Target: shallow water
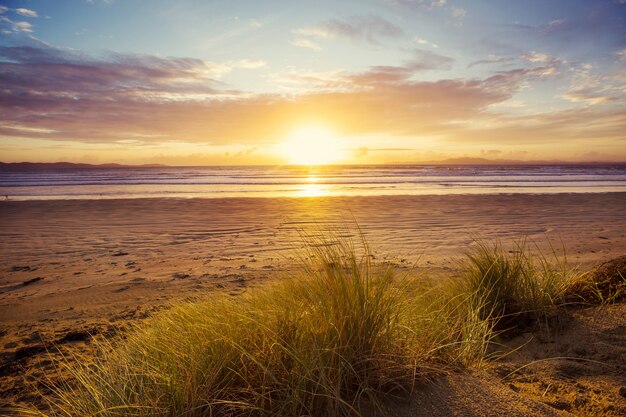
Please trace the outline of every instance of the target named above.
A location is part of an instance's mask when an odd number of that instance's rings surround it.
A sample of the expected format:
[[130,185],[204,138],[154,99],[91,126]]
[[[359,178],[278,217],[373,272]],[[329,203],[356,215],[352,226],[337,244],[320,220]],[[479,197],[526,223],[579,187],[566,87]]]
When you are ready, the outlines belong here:
[[64,169],[5,169],[0,172],[0,194],[11,200],[135,198],[158,197],[174,197],[178,198],[197,197],[211,198],[232,197],[301,197],[334,196],[414,195],[481,194],[538,193],[546,194],[571,193],[626,192],[626,164],[589,165],[461,166],[388,165],[307,167],[285,166],[207,167],[155,167]]

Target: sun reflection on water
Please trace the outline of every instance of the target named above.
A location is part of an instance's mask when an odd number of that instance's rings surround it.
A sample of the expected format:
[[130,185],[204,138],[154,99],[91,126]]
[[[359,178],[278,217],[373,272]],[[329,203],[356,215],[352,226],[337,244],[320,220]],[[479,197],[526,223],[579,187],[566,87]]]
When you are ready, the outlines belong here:
[[315,197],[326,196],[328,193],[328,188],[327,184],[319,184],[320,178],[316,176],[308,176],[305,180],[306,182],[298,189],[297,195],[301,197]]

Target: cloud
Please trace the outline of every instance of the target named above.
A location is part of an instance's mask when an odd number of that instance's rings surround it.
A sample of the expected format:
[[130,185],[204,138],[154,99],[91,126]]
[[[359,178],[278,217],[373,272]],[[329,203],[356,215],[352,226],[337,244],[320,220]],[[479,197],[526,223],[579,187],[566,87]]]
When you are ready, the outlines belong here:
[[536,63],[549,64],[554,65],[560,63],[561,61],[560,59],[554,56],[548,54],[531,51],[533,52],[526,53],[521,56],[521,58],[529,62]]
[[438,69],[443,70],[450,69],[454,62],[453,58],[425,50],[417,49],[412,50],[413,58],[406,64],[411,70],[416,71],[433,70]]
[[322,50],[321,46],[315,42],[309,39],[303,38],[295,38],[291,43],[292,45],[307,48],[318,51]]
[[255,19],[250,19],[248,23],[249,23],[249,27],[255,29],[261,28],[263,25],[261,22]]
[[21,32],[32,33],[32,26],[33,25],[28,22],[22,21],[18,22],[14,22],[13,24],[16,32]]
[[416,72],[420,72],[434,70],[446,70],[450,69],[455,59],[426,50],[418,49],[411,50],[412,58],[400,66],[375,66],[366,72],[357,76],[361,81],[376,82],[396,82],[405,81],[412,77]]
[[0,5],[0,14],[4,14],[10,11],[12,11],[21,16],[34,18],[39,17],[38,13],[35,11],[30,9],[22,8],[18,8],[12,9],[8,7]]
[[[608,147],[617,145],[616,149],[621,149],[621,158],[626,157],[623,151],[623,132],[626,125],[626,113],[623,107],[597,107],[577,108],[532,114],[515,115],[503,114],[483,114],[481,119],[469,120],[465,123],[461,123],[456,127],[463,131],[462,135],[451,136],[454,142],[506,145],[520,144],[525,146],[540,145],[548,148],[552,147],[560,153],[568,146],[573,149],[575,144],[580,148],[592,148],[601,143]],[[502,142],[505,137],[507,142]]]
[[149,146],[170,142],[203,143],[214,145],[238,145],[259,148],[282,139],[296,126],[306,123],[323,123],[335,128],[338,134],[349,136],[380,134],[388,136],[428,136],[475,143],[522,143],[529,141],[557,141],[561,138],[623,138],[625,111],[618,100],[593,112],[586,108],[546,114],[515,116],[494,111],[495,105],[508,102],[525,84],[550,78],[553,73],[549,65],[498,72],[486,78],[461,79],[457,78],[434,81],[419,81],[413,76],[425,70],[450,66],[453,62],[451,58],[420,50],[414,51],[410,59],[400,66],[375,66],[359,73],[340,71],[307,74],[294,71],[297,81],[319,87],[302,92],[255,94],[230,90],[217,78],[234,65],[187,58],[168,58],[145,55],[111,54],[97,59],[77,52],[43,47],[2,47],[0,51],[0,106],[7,110],[0,115],[0,135],[93,143],[125,143],[130,140],[141,143],[135,146]]
[[467,14],[467,11],[464,9],[457,7],[452,7],[451,9],[451,13],[454,18],[461,19],[465,18]]
[[447,0],[387,0],[387,2],[392,4],[397,5],[403,6],[411,8],[417,8],[430,9],[441,8],[447,4]]
[[543,35],[548,35],[554,33],[559,33],[565,30],[569,30],[571,26],[570,22],[565,19],[555,19],[548,22],[535,25],[523,24],[518,23],[506,24],[504,26],[519,30],[524,32],[535,33]]
[[483,155],[489,156],[492,157],[501,155],[503,152],[502,150],[496,149],[481,149],[480,153]]
[[262,68],[268,65],[267,64],[264,60],[257,60],[243,59],[230,64],[232,67],[246,69],[253,69]]
[[[448,5],[447,0],[385,0],[390,4],[420,13],[427,11],[431,13],[437,13],[442,14],[442,10],[444,12],[453,18],[452,23],[456,26],[462,26],[464,20],[468,13],[466,9],[452,5]],[[450,19],[448,18],[448,23],[450,23]]]
[[396,126],[399,132],[414,124],[416,116],[430,115],[429,120],[441,119],[444,114],[469,114],[493,102],[506,99],[509,95],[503,91],[495,91],[493,80],[468,82],[451,80],[434,83],[408,81],[408,72],[419,70],[432,56],[422,52],[416,54],[416,59],[397,69],[374,67],[368,73],[347,75],[338,82],[347,90],[316,93],[290,98],[273,95],[250,96],[224,90],[211,76],[214,72],[213,65],[200,60],[146,56],[112,55],[106,62],[50,49],[24,48],[1,48],[1,56],[10,62],[0,64],[1,82],[0,103],[12,110],[2,121],[3,133],[15,135],[15,130],[10,127],[16,125],[49,131],[20,131],[25,136],[72,139],[90,142],[126,139],[125,132],[133,131],[145,135],[160,134],[159,140],[174,140],[183,136],[189,141],[227,142],[235,140],[245,142],[260,137],[272,138],[288,119],[303,117],[332,118],[343,113],[346,128],[360,132],[385,130],[391,128],[381,115],[388,114],[390,119],[404,121]]
[[596,91],[592,89],[582,89],[578,90],[572,90],[562,95],[562,97],[570,101],[575,102],[583,102],[592,105],[604,104],[609,103],[618,99],[616,96]]
[[401,28],[386,20],[378,16],[370,15],[366,16],[355,16],[345,20],[332,19],[318,25],[295,30],[294,33],[298,35],[322,38],[345,38],[354,41],[359,41],[371,44],[378,45],[382,43],[384,39],[400,38],[406,35]]
[[571,65],[568,69],[571,74],[569,82],[569,89],[563,94],[560,97],[571,102],[584,104],[592,106],[617,102],[626,103],[626,73],[622,72],[603,72],[601,68],[588,63],[577,63]]
[[3,15],[0,15],[0,31],[5,34],[29,33],[33,33],[32,26],[29,22],[21,21],[14,21],[10,19]]
[[522,35],[536,41],[546,43],[554,50],[567,50],[571,48],[581,51],[586,51],[590,54],[608,49],[623,48],[626,44],[626,33],[623,29],[624,25],[623,18],[624,7],[608,1],[599,1],[587,8],[573,8],[566,18],[559,18],[536,25],[524,24],[508,24],[502,25],[520,33],[517,34],[509,34],[505,36],[517,36]]
[[18,14],[22,16],[35,18],[38,17],[38,13],[35,11],[29,9],[23,8],[18,8],[14,11]]
[[229,66],[196,59],[184,58],[165,58],[148,55],[109,54],[105,60],[92,58],[76,52],[50,48],[22,47],[0,47],[0,56],[4,61],[0,63],[1,85],[6,89],[1,96],[6,106],[19,105],[20,101],[41,96],[41,101],[62,101],[67,98],[78,101],[82,99],[92,100],[101,94],[111,100],[121,99],[140,100],[160,98],[174,100],[215,94],[219,76],[231,69]]
[[421,38],[416,38],[412,41],[416,44],[421,45],[426,45],[430,46],[434,48],[438,48],[439,46],[436,44],[425,39]]
[[487,58],[471,62],[466,68],[471,68],[475,66],[489,64],[509,64],[513,62],[516,58],[505,56],[500,56],[491,54],[487,56]]
[[[226,89],[214,76],[224,70],[222,64],[187,58],[166,58],[142,55],[111,54],[105,59],[97,59],[74,52],[48,48],[18,47],[2,47],[0,54],[0,104],[8,110],[0,119],[0,133],[7,135],[99,142],[129,139],[127,132],[146,135],[147,140],[165,141],[182,140],[215,143],[252,143],[262,138],[273,140],[290,123],[306,118],[327,119],[341,118],[343,126],[350,131],[361,132],[396,130],[402,133],[422,117],[427,117],[428,125],[448,114],[470,114],[492,103],[508,98],[509,94],[491,89],[492,81],[474,81],[450,80],[433,83],[409,81],[410,72],[447,64],[449,58],[422,51],[415,51],[414,58],[403,67],[374,67],[368,72],[337,77],[333,89],[294,96],[274,94],[252,95]],[[16,131],[14,125],[46,130]],[[393,120],[400,122],[394,127]]]

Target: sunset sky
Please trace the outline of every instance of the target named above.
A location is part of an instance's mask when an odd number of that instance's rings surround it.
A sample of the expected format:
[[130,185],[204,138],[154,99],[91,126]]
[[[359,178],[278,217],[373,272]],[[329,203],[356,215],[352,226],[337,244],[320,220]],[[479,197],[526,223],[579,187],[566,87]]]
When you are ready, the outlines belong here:
[[626,161],[626,0],[564,0],[490,1],[444,0],[289,1],[27,0],[0,2],[0,161],[158,163],[177,165],[301,163],[296,153],[333,155],[312,162],[361,163],[414,163],[460,157],[525,160]]

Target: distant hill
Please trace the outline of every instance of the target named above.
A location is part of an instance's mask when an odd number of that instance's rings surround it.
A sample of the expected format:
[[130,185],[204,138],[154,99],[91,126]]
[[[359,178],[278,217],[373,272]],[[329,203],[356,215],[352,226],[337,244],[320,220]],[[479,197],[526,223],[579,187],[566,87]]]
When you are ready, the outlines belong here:
[[600,161],[578,162],[555,160],[528,160],[524,161],[520,160],[491,159],[472,157],[461,157],[459,158],[452,158],[435,161],[429,161],[417,163],[417,165],[583,165],[606,164],[622,164],[625,162],[606,162]]
[[501,159],[497,160],[475,157],[461,157],[457,158],[450,158],[442,160],[427,161],[422,164],[449,165],[511,165],[534,164],[553,164],[564,163],[561,161],[530,161],[508,160]]
[[[529,161],[479,158],[469,157],[462,157],[458,158],[453,158],[421,162],[404,162],[400,161],[385,165],[513,165],[592,165],[596,164],[611,165],[619,165],[626,164],[626,162],[604,162],[600,161],[582,162],[573,162],[554,160],[539,160]],[[126,168],[157,167],[172,167],[168,165],[160,164],[127,165],[113,163],[101,164],[72,163],[68,162],[40,163],[30,162],[9,163],[0,162],[0,170],[15,169],[31,170],[62,169]]]
[[72,163],[68,162],[40,163],[28,162],[8,163],[0,162],[0,170],[5,169],[78,169],[101,168],[125,168],[148,167],[163,167],[167,165],[157,164],[131,165],[114,164],[116,163],[100,164]]

